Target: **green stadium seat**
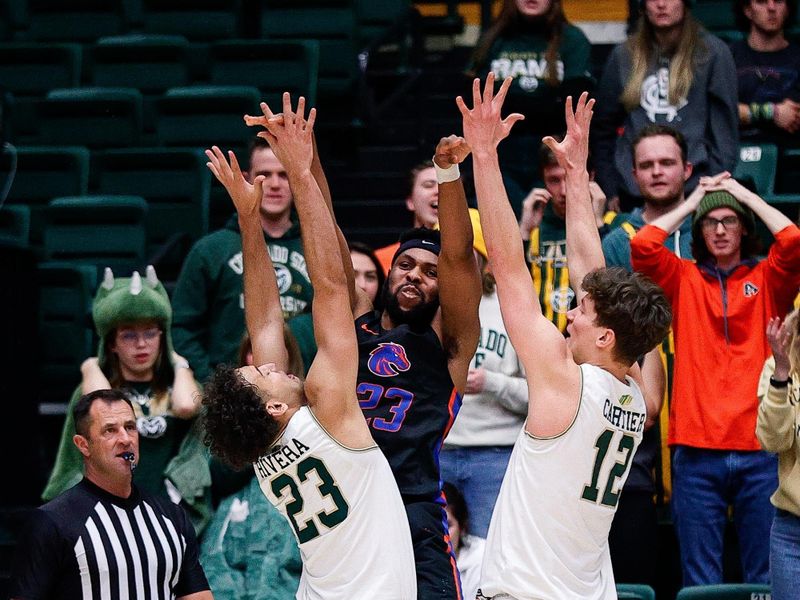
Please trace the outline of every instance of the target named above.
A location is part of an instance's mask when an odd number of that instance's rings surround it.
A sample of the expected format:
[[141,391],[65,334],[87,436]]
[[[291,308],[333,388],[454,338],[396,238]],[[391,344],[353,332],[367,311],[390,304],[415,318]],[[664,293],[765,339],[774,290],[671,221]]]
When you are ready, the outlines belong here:
[[26,30],[23,34],[25,38],[37,41],[61,41],[92,42],[103,36],[126,33],[135,15],[135,3],[139,0],[27,0]]
[[163,92],[169,88],[188,85],[190,81],[188,62],[189,46],[187,41],[183,36],[161,35],[127,35],[102,38],[91,48],[92,69],[90,78],[92,85],[99,86],[136,88],[145,93]]
[[[147,256],[152,257],[168,245],[182,245],[187,251],[190,244],[207,233],[211,174],[205,165],[207,158],[200,150],[158,148],[144,149],[116,149],[99,153],[94,156],[93,168],[96,191],[102,194],[135,194],[144,198],[148,202],[147,231]],[[160,274],[163,270],[160,265],[156,265]]]
[[40,143],[58,145],[72,144],[83,145],[94,148],[137,145],[140,141],[142,129],[142,95],[138,90],[130,88],[79,88],[72,90],[54,90],[49,93],[39,107],[40,129],[38,139]]
[[771,600],[770,586],[766,584],[721,584],[719,585],[711,585],[686,587],[680,590],[677,595],[676,600]]
[[147,203],[143,198],[136,196],[81,196],[54,199],[48,206],[46,212],[46,227],[44,233],[44,252],[46,260],[66,262],[73,264],[93,265],[98,271],[107,266],[122,272],[129,272],[145,264]]
[[9,243],[21,246],[28,246],[30,237],[30,207],[23,205],[18,205],[8,204],[0,207],[0,244]]
[[756,192],[760,195],[772,194],[775,188],[775,181],[778,162],[778,150],[774,144],[741,144],[739,151],[739,160],[733,174],[735,178],[742,180],[749,180],[754,184]]
[[0,43],[0,82],[5,89],[14,94],[17,100],[22,96],[44,96],[50,89],[75,87],[79,85],[81,72],[81,47],[77,44],[69,44],[23,43]]
[[157,137],[161,144],[169,146],[192,146],[206,148],[213,144],[226,148],[243,145],[256,134],[245,125],[242,116],[246,114],[260,114],[259,103],[261,94],[257,88],[246,86],[206,86],[204,87],[186,87],[169,89],[157,102],[157,121],[156,125]]
[[691,9],[693,15],[698,20],[708,29],[713,32],[717,30],[731,30],[736,29],[735,17],[733,11],[734,3],[729,0],[697,0],[693,5]]
[[619,600],[656,600],[656,594],[651,586],[642,584],[617,584],[616,588]]
[[142,29],[145,33],[178,34],[194,41],[207,41],[240,37],[241,25],[242,4],[240,0],[142,0]]
[[294,0],[262,0],[261,11],[261,37],[268,39],[319,39],[320,51],[319,89],[321,94],[340,97],[352,91],[358,72],[357,62],[358,46],[356,15],[351,0],[305,0],[301,3]]
[[363,46],[376,39],[380,39],[389,30],[408,18],[412,7],[410,0],[355,0],[355,7],[360,44]]
[[775,193],[792,193],[796,194],[800,193],[800,148],[783,149],[779,156],[778,161],[777,175],[775,185]]
[[[56,197],[87,194],[88,189],[90,152],[84,147],[32,147],[20,146],[17,150],[17,168],[15,177],[9,192],[6,206],[21,204],[27,205],[30,210],[30,242],[34,245],[41,245],[43,236],[44,222],[44,212],[49,202]],[[7,152],[0,155],[0,172],[9,173],[11,166],[11,158]]]
[[38,387],[40,391],[40,401],[53,402],[67,402],[74,388],[80,381],[80,364],[86,358],[95,354],[97,349],[93,345],[93,332],[90,326],[91,303],[97,283],[96,269],[90,266],[59,263],[43,263],[36,269],[40,295],[39,312],[39,334],[40,346]]
[[245,82],[258,88],[261,93],[261,99],[269,103],[271,107],[280,106],[281,92],[289,91],[293,97],[300,95],[305,96],[309,105],[314,106],[316,101],[320,48],[317,40],[278,41],[253,41],[237,40],[216,43],[211,46],[210,82],[216,85],[235,85]]

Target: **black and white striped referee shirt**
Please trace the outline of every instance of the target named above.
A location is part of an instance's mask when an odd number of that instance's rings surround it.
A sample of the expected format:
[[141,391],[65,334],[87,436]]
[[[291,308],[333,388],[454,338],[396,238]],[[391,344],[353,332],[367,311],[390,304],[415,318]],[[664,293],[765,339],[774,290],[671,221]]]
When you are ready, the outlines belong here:
[[128,499],[116,497],[86,479],[36,510],[16,550],[9,597],[23,599],[144,600],[167,600],[210,589],[198,559],[199,551],[193,527],[182,509],[168,500],[152,496],[135,488]]

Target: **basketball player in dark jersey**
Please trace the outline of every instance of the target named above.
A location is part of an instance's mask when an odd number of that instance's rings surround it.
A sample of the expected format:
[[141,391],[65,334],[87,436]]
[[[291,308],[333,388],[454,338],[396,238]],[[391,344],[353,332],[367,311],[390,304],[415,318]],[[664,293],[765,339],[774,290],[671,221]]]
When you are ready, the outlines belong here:
[[[383,312],[374,311],[370,299],[353,285],[351,295],[359,346],[358,396],[373,437],[390,462],[408,514],[415,554],[418,597],[425,600],[462,599],[454,554],[450,545],[438,463],[440,449],[459,409],[469,366],[477,346],[479,331],[478,307],[481,295],[480,277],[472,246],[472,228],[458,166],[470,152],[461,137],[451,136],[439,141],[434,158],[439,186],[439,231],[420,229],[411,230],[402,237],[383,290]],[[329,189],[315,150],[312,172],[332,212]],[[261,127],[272,115],[263,103],[264,117],[246,117],[247,124]],[[353,266],[344,239],[339,232],[343,263],[350,272]]]

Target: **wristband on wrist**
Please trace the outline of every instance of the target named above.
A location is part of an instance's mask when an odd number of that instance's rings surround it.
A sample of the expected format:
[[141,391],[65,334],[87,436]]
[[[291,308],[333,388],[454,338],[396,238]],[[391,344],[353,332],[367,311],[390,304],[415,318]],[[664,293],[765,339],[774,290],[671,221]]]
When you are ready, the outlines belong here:
[[771,102],[768,102],[763,105],[764,107],[763,114],[764,112],[764,119],[767,121],[772,121],[774,117],[775,104]]
[[455,181],[460,178],[459,164],[453,164],[446,168],[439,167],[434,159],[433,163],[435,170],[438,184],[441,184]]
[[787,376],[787,379],[781,380],[777,380],[773,377],[770,377],[769,384],[773,387],[778,389],[782,389],[787,387],[791,382],[791,378]]

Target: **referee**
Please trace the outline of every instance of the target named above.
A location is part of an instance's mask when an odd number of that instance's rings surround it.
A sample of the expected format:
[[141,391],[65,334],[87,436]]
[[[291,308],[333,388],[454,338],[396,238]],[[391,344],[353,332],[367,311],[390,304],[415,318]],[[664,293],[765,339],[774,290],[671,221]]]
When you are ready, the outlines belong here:
[[138,458],[138,432],[131,402],[118,390],[98,390],[80,398],[73,409],[76,433],[73,440],[84,458],[85,476],[83,480],[48,503],[35,510],[15,553],[15,562],[11,577],[10,598],[22,600],[66,599],[99,600],[169,600],[174,599],[209,600],[213,598],[198,558],[198,546],[192,526],[181,507],[139,490],[132,483],[131,473]]

